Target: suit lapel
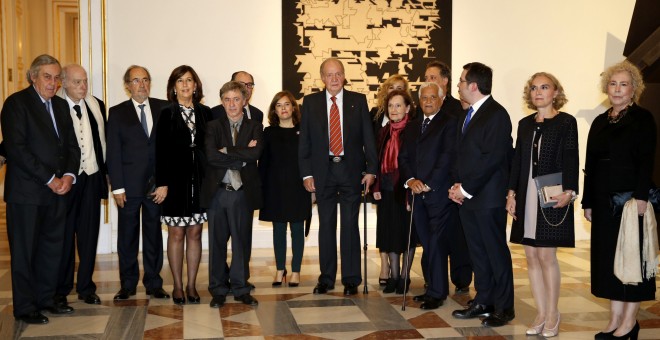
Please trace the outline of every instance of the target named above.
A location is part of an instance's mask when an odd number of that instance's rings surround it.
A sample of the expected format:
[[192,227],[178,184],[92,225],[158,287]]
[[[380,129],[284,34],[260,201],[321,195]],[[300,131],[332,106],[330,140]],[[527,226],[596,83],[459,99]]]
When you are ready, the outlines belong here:
[[[56,131],[50,113],[47,109],[46,105],[36,91],[33,86],[30,86],[30,94],[33,98],[32,104],[33,106],[33,110],[41,113],[38,117],[43,123],[50,127],[50,131],[56,139],[59,139],[58,133]],[[55,114],[56,111],[51,97],[51,108]],[[61,124],[57,120],[56,118],[57,124]],[[57,115],[54,116],[57,117]]]

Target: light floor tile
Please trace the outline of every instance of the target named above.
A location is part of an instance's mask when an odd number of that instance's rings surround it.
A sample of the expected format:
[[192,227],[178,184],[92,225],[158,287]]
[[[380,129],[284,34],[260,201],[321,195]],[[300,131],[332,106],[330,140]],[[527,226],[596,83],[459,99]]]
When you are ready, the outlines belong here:
[[291,312],[298,324],[316,324],[339,323],[369,322],[369,320],[357,306],[341,306],[339,307],[323,307],[301,308],[292,308]]

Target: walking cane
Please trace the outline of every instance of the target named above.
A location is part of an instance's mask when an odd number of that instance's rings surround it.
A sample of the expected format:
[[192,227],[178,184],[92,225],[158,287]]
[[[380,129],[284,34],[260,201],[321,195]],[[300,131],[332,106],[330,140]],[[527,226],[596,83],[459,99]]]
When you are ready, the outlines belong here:
[[408,282],[410,270],[411,270],[410,265],[411,265],[410,260],[411,256],[410,252],[411,240],[411,235],[413,220],[414,207],[415,195],[413,191],[412,193],[411,212],[409,226],[408,240],[406,253],[407,255],[405,259],[406,263],[405,267],[405,273],[403,278],[404,282],[404,289],[402,307],[402,311],[405,311],[407,293],[408,289]]
[[367,183],[364,183],[363,199],[364,225],[363,224],[364,244],[363,248],[364,254],[363,258],[364,266],[364,283],[363,294],[368,294],[367,273],[367,252],[368,248],[367,239]]

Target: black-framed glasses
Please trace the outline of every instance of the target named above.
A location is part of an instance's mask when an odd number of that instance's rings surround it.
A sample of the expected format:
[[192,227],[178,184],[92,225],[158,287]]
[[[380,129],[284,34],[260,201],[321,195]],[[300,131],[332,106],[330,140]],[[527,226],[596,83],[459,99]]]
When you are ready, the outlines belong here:
[[242,84],[248,88],[251,89],[253,89],[255,85],[255,83],[249,82],[250,83],[240,82]]

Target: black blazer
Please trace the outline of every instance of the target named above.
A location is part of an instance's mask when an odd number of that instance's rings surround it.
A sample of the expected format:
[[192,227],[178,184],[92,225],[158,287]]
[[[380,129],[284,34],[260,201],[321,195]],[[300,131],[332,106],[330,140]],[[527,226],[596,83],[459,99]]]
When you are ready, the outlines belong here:
[[[87,101],[85,101],[85,106],[86,104],[92,134],[96,160],[99,167],[99,173],[101,177],[101,181],[99,191],[100,195],[99,199],[107,199],[108,195],[107,166],[103,153],[103,149],[100,138],[99,129],[99,124],[89,108]],[[106,125],[106,108],[104,102],[95,96],[94,99],[98,102],[103,121],[102,125],[104,129]]]
[[[617,124],[609,125],[607,118],[607,112],[603,113],[596,117],[591,126],[588,137],[585,165],[585,174],[582,204],[583,209],[592,208],[593,200],[596,190],[596,186],[607,186],[610,192],[616,192],[633,191],[633,198],[648,201],[648,190],[653,185],[652,178],[655,157],[656,137],[656,123],[651,112],[633,103],[625,115]],[[605,148],[609,151],[610,167],[608,183],[595,183],[592,176],[598,167],[598,158],[595,154],[595,150]],[[612,128],[607,139],[607,145],[597,145],[597,140],[603,141],[597,137],[607,126]]]
[[491,97],[486,100],[473,117],[464,134],[461,132],[463,123],[466,117],[466,112],[460,115],[457,128],[458,150],[456,165],[456,182],[462,183],[463,190],[472,195],[472,199],[465,199],[462,208],[470,210],[477,209],[487,209],[505,206],[510,165],[513,154],[512,139],[511,135],[512,127],[509,115],[505,108]]
[[[302,111],[302,119],[300,127],[299,160],[300,174],[303,178],[307,176],[313,176],[317,192],[322,190],[327,176],[329,161],[329,135],[326,91],[322,91],[305,96]],[[356,182],[359,186],[362,172],[376,175],[378,164],[377,155],[371,117],[368,109],[365,95],[343,89],[343,136],[344,158],[355,177]]]
[[62,177],[66,172],[77,176],[80,160],[80,151],[73,128],[73,123],[69,113],[68,103],[63,99],[56,96],[51,98],[52,108],[57,126],[56,133],[50,114],[35,89],[31,85],[25,89],[13,94],[7,98],[0,114],[4,144],[9,161],[7,167],[4,198],[7,203],[43,205],[50,205],[57,197],[46,184],[53,176]]
[[[441,111],[431,121],[425,132],[421,135],[421,128],[425,115],[420,116],[406,126],[403,136],[403,141],[398,158],[401,176],[403,183],[411,178],[419,179],[430,187],[434,191],[445,193],[452,184],[453,176],[450,172],[456,158],[456,139],[457,119],[453,116],[445,114]],[[450,203],[447,195],[443,195],[448,204]]]
[[[250,112],[251,117],[250,119],[254,120],[262,124],[263,126],[263,121],[264,115],[262,111],[255,107],[249,104],[248,105]],[[217,105],[211,109],[212,115],[212,119],[214,120],[222,116],[226,116],[226,112],[224,106],[222,105]],[[246,117],[248,116],[243,116]]]
[[[248,209],[253,210],[259,209],[262,204],[261,183],[257,167],[257,162],[263,150],[263,126],[257,120],[243,119],[237,138],[236,145],[233,147],[229,120],[226,115],[208,122],[205,141],[207,163],[207,167],[202,187],[201,202],[201,207],[208,208],[217,190],[223,185],[222,181],[228,169],[240,170],[241,179],[243,184],[242,188],[245,192],[248,203]],[[247,146],[251,140],[256,140],[258,144],[254,147]],[[226,154],[218,151],[224,147],[228,148]]]
[[125,188],[127,197],[144,197],[148,181],[155,174],[155,145],[158,120],[162,110],[169,102],[153,98],[148,98],[153,121],[153,125],[150,136],[146,136],[138,117],[138,113],[130,99],[110,108],[107,127],[107,164],[112,190]]

